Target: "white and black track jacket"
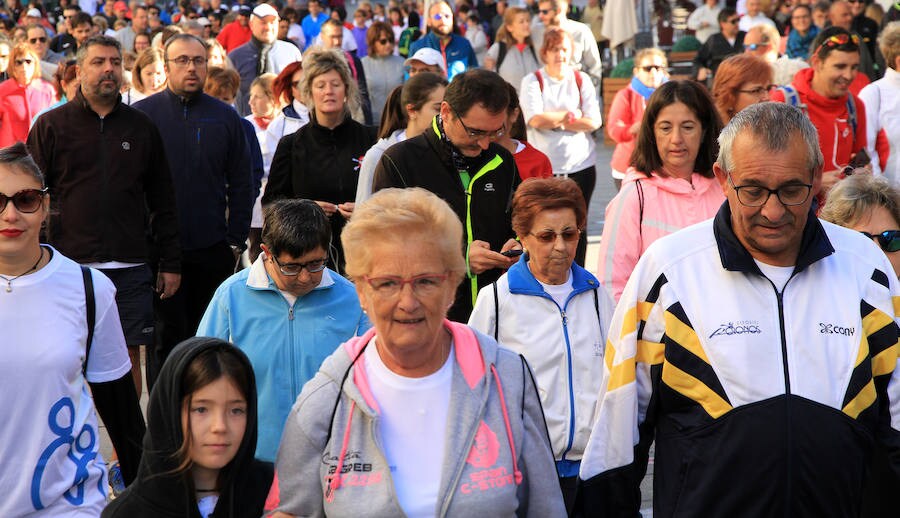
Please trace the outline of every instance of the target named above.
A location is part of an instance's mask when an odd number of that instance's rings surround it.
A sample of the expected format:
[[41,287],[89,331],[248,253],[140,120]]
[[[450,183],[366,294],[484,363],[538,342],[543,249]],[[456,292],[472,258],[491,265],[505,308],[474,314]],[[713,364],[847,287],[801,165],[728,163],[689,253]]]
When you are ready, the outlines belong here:
[[641,258],[623,293],[610,329],[598,417],[580,467],[586,507],[590,516],[637,516],[640,501],[639,484],[646,469],[649,444],[655,439],[654,517],[732,517],[743,516],[826,517],[857,516],[873,440],[880,440],[895,457],[894,470],[900,467],[900,389],[897,312],[900,307],[900,286],[885,256],[862,234],[809,217],[795,271],[781,294],[762,273],[732,231],[727,201],[715,218],[658,241]]

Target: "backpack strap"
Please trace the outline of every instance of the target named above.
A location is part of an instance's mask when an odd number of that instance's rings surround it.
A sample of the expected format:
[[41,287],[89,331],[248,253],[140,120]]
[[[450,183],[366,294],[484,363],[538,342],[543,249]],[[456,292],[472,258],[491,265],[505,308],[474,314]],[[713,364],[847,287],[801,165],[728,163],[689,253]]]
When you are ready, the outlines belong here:
[[543,94],[544,86],[542,75],[540,72],[540,70],[536,70],[534,73],[536,77],[539,87],[540,90]]
[[638,228],[639,234],[642,238],[642,228],[644,205],[644,198],[641,182],[638,178],[637,180],[635,180],[639,203],[639,226]]
[[853,134],[854,144],[855,144],[857,133],[857,113],[856,104],[852,93],[848,92],[847,99],[848,121],[851,127]]
[[498,50],[498,54],[495,67],[495,71],[499,71],[500,67],[505,59],[508,48],[506,44],[502,41],[498,41],[497,43],[499,47]]
[[358,73],[355,64],[353,56],[348,52],[344,51],[345,58],[348,63],[353,78],[358,81]]
[[85,355],[82,367],[82,373],[86,378],[86,372],[87,364],[92,344],[94,332],[96,316],[96,303],[91,271],[88,267],[82,265],[81,268],[85,293],[86,309],[86,315],[87,335]]
[[807,108],[806,104],[802,103],[799,96],[798,92],[793,87],[788,85],[780,86],[778,88],[783,94],[785,98],[785,102],[790,105],[799,108],[805,114],[807,114]]
[[499,330],[499,303],[498,290],[496,281],[492,284],[495,306],[495,314],[494,337],[495,341],[500,341],[498,340]]
[[[573,70],[574,75],[579,97],[579,109],[582,105],[583,100],[582,98],[581,89],[583,82],[582,76],[577,70]],[[534,73],[538,83],[541,94],[544,90],[544,85],[542,75],[538,69]]]

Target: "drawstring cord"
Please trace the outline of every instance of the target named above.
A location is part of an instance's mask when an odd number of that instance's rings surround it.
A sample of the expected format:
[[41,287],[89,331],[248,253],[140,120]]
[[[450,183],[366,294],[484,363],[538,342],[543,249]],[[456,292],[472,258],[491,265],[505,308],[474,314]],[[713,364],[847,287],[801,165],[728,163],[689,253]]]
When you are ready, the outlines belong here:
[[495,366],[491,363],[491,371],[494,377],[498,387],[498,392],[506,431],[510,448],[512,459],[514,475],[516,485],[521,485],[523,478],[523,476],[518,467],[516,450],[507,409],[501,382]]
[[335,473],[331,475],[325,493],[325,500],[330,503],[334,501],[335,493],[341,484],[341,474],[345,457],[346,455],[350,436],[350,432],[354,411],[356,405],[355,401],[351,401],[348,420],[342,442],[341,450],[338,459],[337,467]]

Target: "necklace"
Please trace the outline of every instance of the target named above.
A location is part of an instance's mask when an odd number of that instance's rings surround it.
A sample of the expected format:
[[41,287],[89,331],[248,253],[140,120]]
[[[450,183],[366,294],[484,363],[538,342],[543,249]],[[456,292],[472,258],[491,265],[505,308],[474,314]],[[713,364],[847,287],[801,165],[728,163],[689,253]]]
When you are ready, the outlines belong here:
[[5,291],[8,293],[12,292],[12,287],[11,285],[13,281],[32,272],[36,270],[41,261],[43,257],[43,248],[40,248],[40,253],[39,257],[37,261],[33,266],[23,273],[19,275],[12,277],[7,277],[0,275],[0,279],[6,281],[7,285]]

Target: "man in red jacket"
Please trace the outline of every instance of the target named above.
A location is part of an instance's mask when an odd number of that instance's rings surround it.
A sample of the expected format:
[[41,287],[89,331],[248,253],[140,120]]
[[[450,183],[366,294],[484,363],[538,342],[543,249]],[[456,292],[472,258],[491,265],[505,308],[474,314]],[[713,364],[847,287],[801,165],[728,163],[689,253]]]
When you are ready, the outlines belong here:
[[818,132],[820,148],[825,159],[821,193],[826,193],[839,180],[844,177],[842,170],[850,163],[854,156],[866,147],[866,120],[864,103],[850,91],[850,86],[857,77],[860,60],[858,37],[839,27],[830,27],[820,33],[813,44],[814,52],[810,57],[811,67],[798,72],[790,85],[774,91],[770,96],[771,100],[785,102],[801,109],[807,114]]
[[236,48],[250,41],[251,35],[251,30],[249,26],[249,19],[251,12],[250,8],[246,6],[242,6],[238,12],[238,15],[235,20],[224,27],[216,38],[223,46],[228,54]]

